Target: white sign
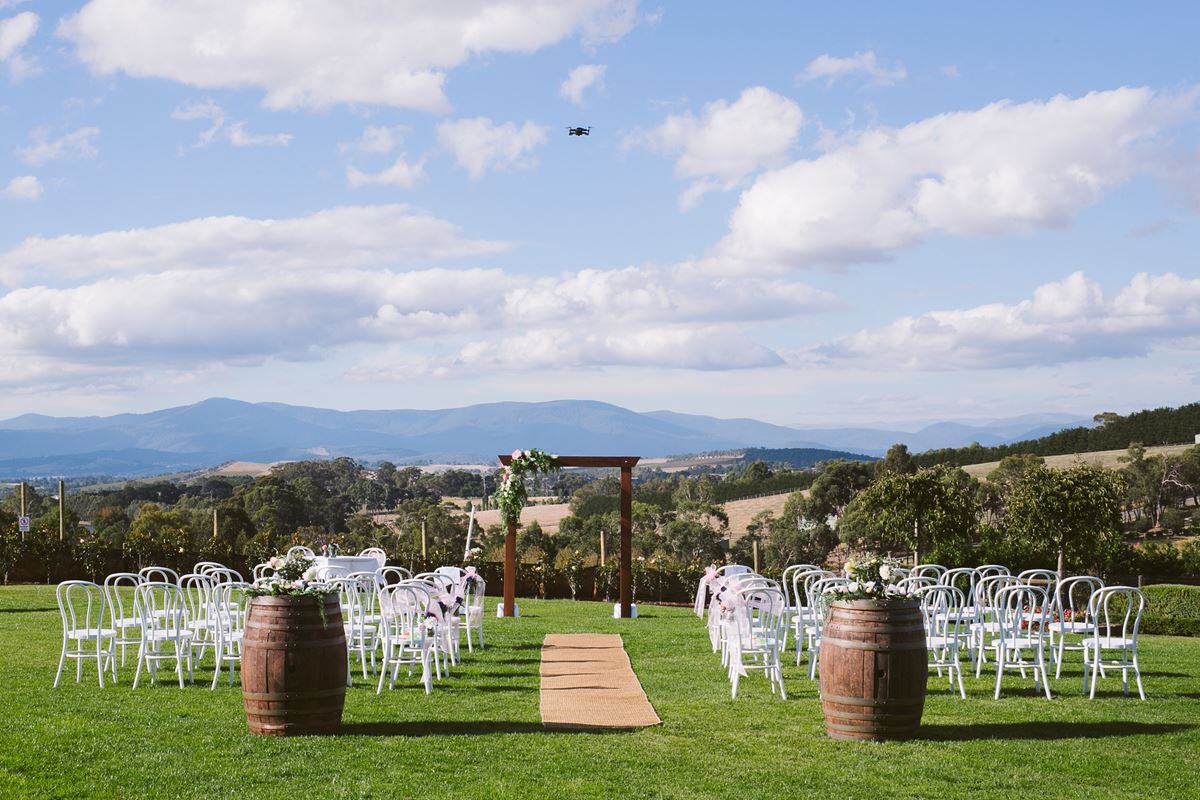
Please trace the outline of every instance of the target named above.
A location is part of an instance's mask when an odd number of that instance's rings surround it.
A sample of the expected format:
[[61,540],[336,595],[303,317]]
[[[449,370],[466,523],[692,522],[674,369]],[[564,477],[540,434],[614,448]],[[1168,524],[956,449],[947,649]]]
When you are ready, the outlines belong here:
[[30,516],[19,516],[18,522],[19,533],[28,533],[30,530]]

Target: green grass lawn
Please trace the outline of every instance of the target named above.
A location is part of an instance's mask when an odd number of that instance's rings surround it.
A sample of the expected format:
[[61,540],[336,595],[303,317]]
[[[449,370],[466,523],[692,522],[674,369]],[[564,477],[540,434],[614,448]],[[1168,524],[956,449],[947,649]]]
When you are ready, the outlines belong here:
[[[209,690],[211,659],[186,690],[168,682],[132,690],[132,666],[122,669],[118,685],[99,690],[93,664],[79,685],[66,672],[60,689],[52,689],[61,635],[52,587],[0,588],[0,795],[7,797],[188,797],[575,798],[996,797],[1195,797],[1200,751],[1200,640],[1146,636],[1141,645],[1148,701],[1122,697],[1117,679],[1102,684],[1103,696],[1091,701],[1080,695],[1081,672],[1077,663],[1054,684],[1055,700],[1036,697],[1031,680],[1006,676],[1004,698],[991,700],[991,680],[968,678],[968,701],[950,694],[941,680],[931,680],[921,739],[908,743],[862,744],[827,740],[815,685],[800,668],[787,668],[788,701],[772,697],[762,676],[753,674],[736,701],[700,621],[687,609],[644,606],[641,620],[611,620],[611,604],[523,600],[520,620],[485,620],[488,648],[471,656],[427,698],[412,679],[379,696],[360,676],[347,695],[343,736],[279,739],[248,735],[238,685]],[[538,666],[541,639],[549,632],[615,632],[623,635],[632,664],[664,725],[635,732],[587,733],[543,732],[538,719]]]

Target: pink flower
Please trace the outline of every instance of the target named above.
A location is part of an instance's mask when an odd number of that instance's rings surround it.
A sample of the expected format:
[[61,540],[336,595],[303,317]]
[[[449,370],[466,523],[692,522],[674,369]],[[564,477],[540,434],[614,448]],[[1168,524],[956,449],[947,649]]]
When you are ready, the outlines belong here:
[[518,449],[512,452],[511,456],[513,460],[517,460],[521,458],[523,454],[522,450]]

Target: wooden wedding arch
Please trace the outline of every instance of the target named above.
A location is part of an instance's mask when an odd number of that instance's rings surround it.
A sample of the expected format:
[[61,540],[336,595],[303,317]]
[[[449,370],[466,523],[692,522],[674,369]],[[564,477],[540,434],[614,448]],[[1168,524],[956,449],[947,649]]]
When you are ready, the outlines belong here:
[[[555,460],[556,467],[611,468],[620,468],[620,499],[619,503],[620,523],[619,586],[620,614],[622,618],[631,618],[632,595],[632,468],[640,461],[640,456],[558,456]],[[517,522],[508,522],[506,539],[503,587],[504,595],[504,615],[511,618],[515,612],[516,562],[516,544]],[[499,455],[501,465],[510,466],[512,455]]]

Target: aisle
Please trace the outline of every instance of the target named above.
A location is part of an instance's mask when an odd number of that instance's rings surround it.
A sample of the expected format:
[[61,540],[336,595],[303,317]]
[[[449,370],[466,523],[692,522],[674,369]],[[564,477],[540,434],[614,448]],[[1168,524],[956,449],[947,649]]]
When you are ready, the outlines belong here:
[[543,641],[540,669],[540,708],[543,726],[558,728],[637,728],[662,724],[632,669],[619,634],[548,634]]

